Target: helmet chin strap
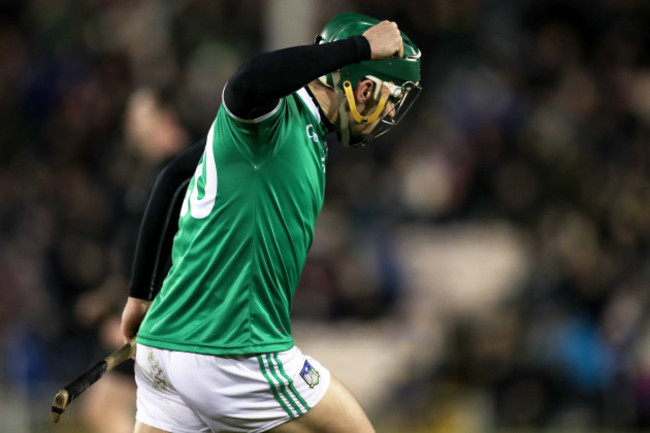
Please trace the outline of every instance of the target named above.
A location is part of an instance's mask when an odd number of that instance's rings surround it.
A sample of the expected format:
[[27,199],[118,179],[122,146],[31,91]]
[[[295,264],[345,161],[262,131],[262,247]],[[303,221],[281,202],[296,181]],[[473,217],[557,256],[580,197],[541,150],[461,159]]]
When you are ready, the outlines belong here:
[[339,123],[341,140],[345,147],[350,146],[350,136],[349,117],[347,107],[346,100],[340,88],[336,87],[335,91],[337,95],[337,100],[339,103],[339,107],[338,111],[339,115]]
[[330,83],[327,76],[320,77],[320,81],[325,85],[333,89],[337,98],[339,121],[339,132],[342,144],[347,147],[350,146],[350,140],[349,117],[346,103],[346,99],[342,91],[337,84],[340,82],[340,72],[336,71],[328,75],[332,82]]
[[364,124],[372,123],[380,117],[390,94],[390,90],[383,86],[375,91],[375,97],[381,94],[377,107],[373,113],[368,116],[361,115],[358,111],[352,88],[350,81],[343,82],[343,92],[338,85],[340,81],[340,73],[337,71],[331,73],[331,86],[326,76],[320,77],[320,81],[326,86],[334,89],[337,98],[341,141],[346,146],[351,146],[350,133],[350,113],[357,123]]

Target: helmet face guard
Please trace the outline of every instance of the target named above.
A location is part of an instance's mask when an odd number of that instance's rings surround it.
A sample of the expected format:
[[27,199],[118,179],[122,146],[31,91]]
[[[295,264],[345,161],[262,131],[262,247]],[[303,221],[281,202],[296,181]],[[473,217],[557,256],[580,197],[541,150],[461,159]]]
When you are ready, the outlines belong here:
[[[344,144],[352,146],[363,145],[384,134],[397,125],[413,104],[420,92],[420,51],[402,31],[404,54],[401,58],[393,57],[376,61],[364,61],[342,67],[339,71],[327,75],[321,79],[328,86],[336,90],[340,108],[339,113],[341,117],[351,116],[358,123],[371,123],[381,116],[379,124],[369,133],[361,137],[352,137],[354,143],[350,140],[349,131],[340,131]],[[343,13],[331,19],[316,39],[316,44],[331,42],[362,34],[380,21],[364,15],[353,13]],[[362,79],[371,79],[375,84],[374,98],[378,103],[377,110],[369,115],[363,116],[358,113],[354,99],[353,90]],[[344,118],[342,129],[347,129],[350,119]],[[342,109],[345,97],[347,100],[347,111]],[[383,110],[387,104],[389,110]]]
[[[377,125],[373,128],[371,132],[360,137],[361,142],[357,145],[364,145],[388,132],[393,128],[398,125],[408,112],[421,92],[421,88],[418,83],[406,82],[400,87],[395,86],[396,88],[388,99],[388,104],[392,104],[385,112]],[[387,87],[386,82],[383,87]]]

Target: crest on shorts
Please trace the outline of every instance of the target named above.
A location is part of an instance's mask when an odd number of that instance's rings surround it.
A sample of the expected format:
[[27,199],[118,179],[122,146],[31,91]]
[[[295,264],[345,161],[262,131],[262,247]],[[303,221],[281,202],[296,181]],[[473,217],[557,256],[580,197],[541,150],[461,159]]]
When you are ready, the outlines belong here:
[[319,383],[320,375],[318,371],[306,360],[300,373],[300,375],[303,379],[310,387],[310,388],[314,388]]

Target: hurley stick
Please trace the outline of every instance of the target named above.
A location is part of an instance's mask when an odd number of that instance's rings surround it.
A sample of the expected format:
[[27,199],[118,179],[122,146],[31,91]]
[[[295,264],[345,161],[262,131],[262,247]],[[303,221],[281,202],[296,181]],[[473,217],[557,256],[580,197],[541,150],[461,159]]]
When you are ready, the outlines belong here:
[[51,410],[52,422],[57,423],[70,402],[76,398],[89,387],[101,378],[104,374],[112,369],[116,366],[134,356],[136,351],[136,340],[135,337],[126,344],[109,355],[104,359],[94,365],[76,378],[57,393],[54,399]]

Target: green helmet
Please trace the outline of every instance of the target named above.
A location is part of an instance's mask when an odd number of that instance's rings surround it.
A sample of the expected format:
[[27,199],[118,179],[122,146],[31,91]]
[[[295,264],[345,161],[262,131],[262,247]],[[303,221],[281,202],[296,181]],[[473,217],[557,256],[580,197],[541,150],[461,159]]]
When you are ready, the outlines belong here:
[[[407,82],[416,83],[420,82],[420,61],[421,53],[405,33],[400,32],[403,40],[404,54],[402,58],[391,58],[375,61],[370,60],[348,65],[341,68],[341,81],[338,85],[342,88],[342,82],[346,80],[350,81],[353,87],[365,76],[373,76],[400,86]],[[373,26],[381,22],[377,19],[357,13],[347,12],[338,15],[331,19],[316,38],[316,44],[332,42],[345,39],[351,36],[360,35]]]
[[[351,92],[363,78],[373,79],[377,86],[377,93],[385,85],[391,90],[393,106],[391,116],[384,115],[379,125],[369,134],[363,137],[358,137],[356,142],[351,142],[349,134],[349,119],[347,111],[340,110],[343,125],[341,132],[343,144],[357,146],[365,144],[393,128],[404,116],[417,97],[421,89],[419,85],[420,77],[420,62],[421,52],[405,33],[401,32],[404,53],[401,58],[392,57],[381,60],[369,60],[343,66],[339,71],[335,71],[321,78],[324,83],[337,91],[340,106],[343,107],[347,103],[348,110],[357,122],[363,123],[374,119],[361,117],[356,109]],[[338,15],[331,19],[316,38],[315,44],[328,43],[346,39],[351,36],[361,35],[367,30],[381,21],[371,17],[356,13],[347,12]],[[347,102],[343,99],[347,96]]]

